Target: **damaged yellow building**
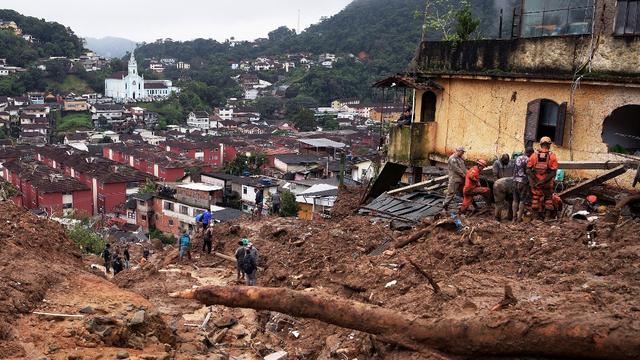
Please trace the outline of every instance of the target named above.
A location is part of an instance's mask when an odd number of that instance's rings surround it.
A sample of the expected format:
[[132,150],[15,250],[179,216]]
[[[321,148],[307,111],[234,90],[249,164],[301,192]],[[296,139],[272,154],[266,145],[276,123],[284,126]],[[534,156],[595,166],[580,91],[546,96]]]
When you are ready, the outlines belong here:
[[418,166],[444,161],[456,146],[466,146],[468,158],[494,159],[500,154],[523,150],[526,145],[534,145],[541,136],[550,136],[555,142],[554,150],[562,160],[622,160],[619,152],[632,154],[640,150],[640,1],[597,0],[563,1],[523,0],[514,21],[514,36],[509,39],[481,40],[458,42],[422,42],[408,72],[377,83],[379,87],[407,87],[413,89],[415,94],[414,117],[412,126],[392,126],[389,141],[388,160]]

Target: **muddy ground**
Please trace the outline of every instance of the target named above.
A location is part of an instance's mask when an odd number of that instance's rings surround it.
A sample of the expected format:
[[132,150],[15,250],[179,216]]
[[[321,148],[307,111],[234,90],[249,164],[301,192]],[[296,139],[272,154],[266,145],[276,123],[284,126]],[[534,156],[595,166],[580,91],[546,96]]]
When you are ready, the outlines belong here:
[[[401,232],[390,229],[388,221],[353,215],[353,206],[362,194],[358,190],[341,193],[334,218],[313,222],[281,218],[246,219],[215,227],[218,251],[232,256],[240,238],[249,237],[260,251],[262,269],[258,274],[258,285],[325,293],[410,313],[428,319],[486,317],[495,320],[537,318],[548,319],[589,317],[595,320],[624,325],[640,334],[640,221],[623,219],[611,238],[606,237],[601,229],[597,247],[585,245],[586,221],[565,219],[546,223],[538,221],[520,224],[498,223],[488,214],[463,218],[466,229],[459,233],[445,222],[442,227],[433,227],[434,218],[417,228],[430,230],[423,236],[403,248],[395,248],[396,242],[417,230]],[[168,293],[202,285],[237,285],[234,263],[201,253],[196,241],[193,260],[178,264],[176,248],[153,242],[151,262],[142,269],[137,267],[107,279],[97,270],[91,270],[91,263],[101,263],[99,258],[80,254],[57,224],[35,218],[8,204],[0,204],[0,277],[0,321],[0,358],[95,359],[135,358],[142,359],[258,359],[284,349],[290,359],[432,359],[454,358],[445,354],[413,352],[381,341],[370,335],[306,319],[296,319],[277,313],[213,306],[208,308],[187,300],[171,298]],[[518,303],[500,311],[490,310],[503,299],[506,285],[511,287]],[[35,311],[79,315],[83,317],[61,318],[31,314]],[[410,260],[431,276],[440,288],[437,293]],[[133,245],[133,259],[139,259],[143,246]],[[210,313],[206,328],[201,326]]]

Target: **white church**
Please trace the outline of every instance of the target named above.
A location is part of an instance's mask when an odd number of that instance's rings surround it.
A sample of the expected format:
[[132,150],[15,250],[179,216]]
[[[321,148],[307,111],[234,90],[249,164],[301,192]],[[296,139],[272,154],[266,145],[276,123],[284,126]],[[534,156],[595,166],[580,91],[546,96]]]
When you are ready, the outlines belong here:
[[180,89],[172,86],[172,80],[145,80],[138,72],[137,63],[132,51],[128,66],[128,72],[121,71],[113,74],[105,80],[105,96],[111,98],[117,102],[162,100],[168,97],[173,93],[178,93]]

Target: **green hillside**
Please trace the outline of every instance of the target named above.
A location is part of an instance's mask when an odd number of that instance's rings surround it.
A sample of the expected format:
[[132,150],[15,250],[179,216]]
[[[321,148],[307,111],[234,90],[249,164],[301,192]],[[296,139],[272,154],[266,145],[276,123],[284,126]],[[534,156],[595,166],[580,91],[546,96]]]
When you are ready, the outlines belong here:
[[78,38],[71,29],[55,22],[50,22],[33,17],[23,15],[13,10],[4,9],[0,9],[0,19],[7,21],[14,21],[22,30],[24,34],[29,34],[36,38],[35,42],[31,43],[19,37],[8,31],[0,31],[0,58],[6,58],[11,65],[18,66],[26,66],[40,58],[47,58],[53,56],[77,57],[82,54],[84,49],[82,39]]
[[[268,55],[276,56],[295,52],[336,53],[342,58],[333,69],[314,68],[307,72],[295,71],[289,74],[261,73],[261,77],[270,82],[284,74],[287,78],[279,83],[292,85],[287,95],[311,97],[324,104],[335,98],[356,96],[366,100],[375,98],[370,86],[375,80],[404,70],[413,56],[421,38],[425,0],[355,0],[341,12],[310,27],[300,34],[283,26],[269,33],[268,38],[236,44],[203,39],[183,42],[172,41],[144,44],[136,50],[136,56],[140,59],[156,57],[172,57],[193,64],[192,78],[214,86],[214,82],[200,79],[197,73],[207,72],[211,78],[210,68],[222,68],[230,63]],[[471,4],[474,15],[480,19],[480,27],[471,37],[484,38],[497,38],[500,8],[505,12],[503,35],[509,32],[511,20],[509,16],[517,0],[472,0]],[[430,15],[446,13],[449,8],[461,8],[461,2],[452,0],[433,0]],[[442,32],[435,29],[429,29],[427,36],[431,40],[442,38]],[[218,105],[222,98],[217,96],[213,105]],[[225,73],[218,76],[229,76]]]

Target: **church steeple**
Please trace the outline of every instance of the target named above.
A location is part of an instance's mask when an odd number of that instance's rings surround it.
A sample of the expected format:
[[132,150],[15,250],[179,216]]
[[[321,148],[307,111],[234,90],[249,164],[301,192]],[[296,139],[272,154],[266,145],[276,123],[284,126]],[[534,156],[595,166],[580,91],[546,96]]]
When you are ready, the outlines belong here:
[[136,60],[134,56],[134,51],[132,50],[130,58],[128,64],[128,74],[131,75],[137,75],[137,64]]

